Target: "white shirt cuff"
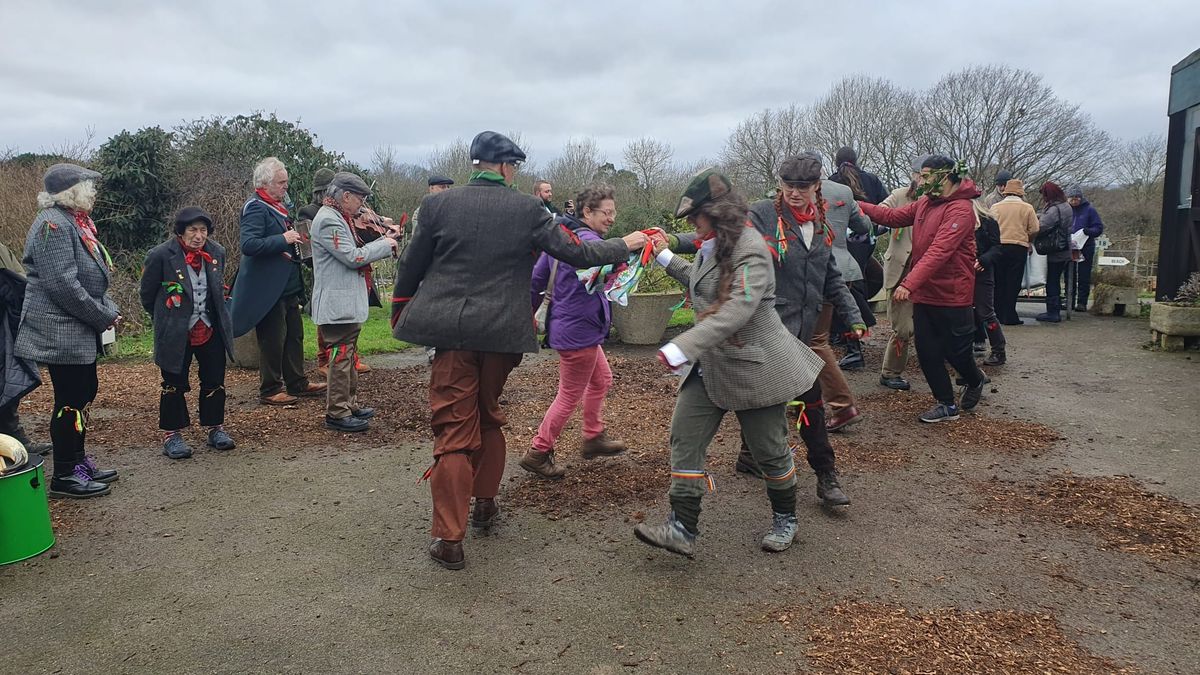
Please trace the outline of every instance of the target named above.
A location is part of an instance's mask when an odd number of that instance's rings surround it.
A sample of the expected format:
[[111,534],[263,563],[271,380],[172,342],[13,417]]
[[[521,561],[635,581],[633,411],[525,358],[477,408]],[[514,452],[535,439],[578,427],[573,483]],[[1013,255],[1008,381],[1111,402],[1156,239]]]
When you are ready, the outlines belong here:
[[656,256],[656,260],[661,266],[665,267],[670,263],[674,256],[674,255],[669,249],[665,249]]
[[666,359],[669,365],[673,367],[678,367],[688,362],[688,358],[684,354],[679,347],[672,342],[670,342],[661,347],[660,351]]

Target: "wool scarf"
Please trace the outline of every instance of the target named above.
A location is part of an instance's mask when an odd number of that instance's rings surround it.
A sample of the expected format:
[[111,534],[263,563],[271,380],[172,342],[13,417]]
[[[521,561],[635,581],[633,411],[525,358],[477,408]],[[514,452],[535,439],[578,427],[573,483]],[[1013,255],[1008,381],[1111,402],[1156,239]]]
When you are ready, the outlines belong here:
[[256,195],[265,203],[274,210],[282,215],[285,219],[289,217],[289,213],[287,207],[280,201],[273,198],[262,188],[258,188],[256,191]]

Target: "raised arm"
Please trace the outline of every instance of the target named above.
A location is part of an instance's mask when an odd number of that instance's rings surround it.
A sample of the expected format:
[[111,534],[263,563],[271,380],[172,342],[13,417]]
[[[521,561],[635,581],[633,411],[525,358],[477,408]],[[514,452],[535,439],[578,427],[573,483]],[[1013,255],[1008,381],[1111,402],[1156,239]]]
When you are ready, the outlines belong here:
[[889,208],[860,201],[856,203],[865,215],[878,225],[891,228],[909,227],[913,225],[920,199],[898,208]]
[[951,259],[955,251],[959,249],[965,239],[974,237],[975,217],[970,203],[964,200],[960,200],[946,207],[945,214],[929,247],[899,285],[911,292],[916,290]]
[[346,231],[344,223],[340,218],[318,217],[312,225],[317,229],[312,243],[327,251],[333,258],[346,267],[353,269],[358,269],[378,260],[388,257],[393,249],[395,240],[388,237],[381,237],[360,247],[356,245],[352,234]]

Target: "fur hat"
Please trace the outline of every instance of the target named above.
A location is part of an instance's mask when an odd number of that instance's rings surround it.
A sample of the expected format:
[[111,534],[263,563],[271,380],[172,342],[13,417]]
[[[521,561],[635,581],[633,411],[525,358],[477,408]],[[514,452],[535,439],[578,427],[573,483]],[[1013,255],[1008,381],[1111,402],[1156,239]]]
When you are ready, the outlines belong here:
[[1008,179],[1000,193],[1004,195],[1024,197],[1025,193],[1022,180],[1017,179]]
[[693,178],[682,195],[675,213],[675,218],[684,218],[690,215],[699,207],[706,203],[722,197],[732,191],[732,185],[729,179],[715,169],[706,169]]

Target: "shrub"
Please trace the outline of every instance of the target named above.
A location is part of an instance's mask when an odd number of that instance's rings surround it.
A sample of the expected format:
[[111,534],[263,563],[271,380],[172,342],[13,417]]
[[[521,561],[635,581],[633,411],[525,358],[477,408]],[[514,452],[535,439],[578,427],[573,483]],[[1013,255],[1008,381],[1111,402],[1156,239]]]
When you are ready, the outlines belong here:
[[1195,307],[1200,307],[1200,272],[1194,272],[1189,277],[1186,282],[1179,287],[1172,303]]
[[175,174],[177,162],[176,152],[172,145],[172,134],[158,127],[150,127],[134,132],[123,131],[106,141],[97,153],[93,168],[102,174],[97,203],[92,215],[108,248],[120,251],[140,251],[159,243],[168,231],[175,203]]

